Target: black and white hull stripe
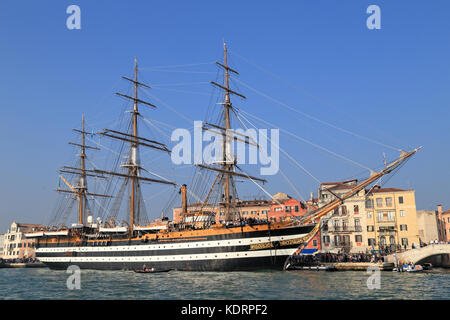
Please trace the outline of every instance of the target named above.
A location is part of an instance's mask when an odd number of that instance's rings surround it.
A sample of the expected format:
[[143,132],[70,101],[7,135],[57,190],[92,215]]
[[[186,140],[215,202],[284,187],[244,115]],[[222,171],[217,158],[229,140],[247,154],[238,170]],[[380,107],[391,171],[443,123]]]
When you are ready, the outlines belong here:
[[51,268],[59,269],[66,268],[71,265],[77,265],[81,268],[98,269],[139,269],[144,266],[168,269],[199,271],[220,271],[245,270],[271,268],[282,268],[287,257],[295,252],[299,244],[289,242],[307,235],[309,229],[299,228],[302,233],[290,232],[286,235],[238,238],[219,240],[198,240],[174,242],[161,242],[150,244],[139,244],[108,246],[89,246],[71,247],[67,246],[53,247],[41,247],[36,250],[36,257]]

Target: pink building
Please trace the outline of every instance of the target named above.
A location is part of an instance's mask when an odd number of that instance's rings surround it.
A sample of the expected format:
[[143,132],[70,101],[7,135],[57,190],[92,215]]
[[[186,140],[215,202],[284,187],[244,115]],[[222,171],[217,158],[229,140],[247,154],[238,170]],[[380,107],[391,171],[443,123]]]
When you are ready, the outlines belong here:
[[442,206],[443,205],[439,205],[437,206],[438,218],[438,227],[439,241],[449,242],[450,240],[450,209],[443,211]]

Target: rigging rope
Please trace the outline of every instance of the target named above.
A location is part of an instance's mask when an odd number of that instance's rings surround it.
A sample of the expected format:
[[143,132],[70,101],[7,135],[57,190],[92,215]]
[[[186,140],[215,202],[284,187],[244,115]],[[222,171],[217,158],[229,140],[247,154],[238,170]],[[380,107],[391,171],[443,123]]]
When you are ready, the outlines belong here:
[[308,118],[328,126],[359,138],[364,139],[373,143],[398,151],[402,151],[402,149],[391,146],[372,139],[353,132],[343,128],[339,127],[328,122],[317,118],[301,111],[268,95],[263,93],[240,80],[236,78],[234,79],[254,92],[264,97],[269,100],[287,108],[292,111],[300,114]]
[[[252,65],[258,69],[270,75],[271,76],[279,79],[286,83],[287,85],[304,94],[327,106],[331,107],[336,110],[337,108],[335,107],[331,104],[303,90],[292,84],[288,81],[266,69],[249,60],[241,55],[233,51],[233,55],[235,55],[239,57],[251,65]],[[402,151],[399,147],[389,146],[377,141],[370,138],[361,136],[362,138],[375,143],[380,144],[398,151]],[[368,125],[366,124],[365,124],[361,121],[352,117],[347,113],[347,115],[351,117],[352,119],[357,121],[365,125]],[[342,108],[337,111],[342,112]],[[392,139],[394,138],[390,136],[389,136],[388,137]],[[400,140],[396,139],[394,139],[398,141]]]
[[[367,170],[372,171],[371,169],[357,162],[339,154],[319,145],[316,144],[310,141],[290,132],[282,128],[277,128],[281,131],[296,138],[297,139],[309,144],[317,148],[327,152],[333,155],[349,162],[362,168]],[[240,110],[240,112],[245,114],[266,124],[274,127],[276,128],[278,127],[260,118],[250,114],[249,113],[242,110]]]

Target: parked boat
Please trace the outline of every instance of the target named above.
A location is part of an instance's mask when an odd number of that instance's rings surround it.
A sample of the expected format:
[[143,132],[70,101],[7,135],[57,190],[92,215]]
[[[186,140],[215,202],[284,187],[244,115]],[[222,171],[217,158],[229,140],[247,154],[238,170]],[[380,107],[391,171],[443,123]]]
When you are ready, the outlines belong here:
[[144,269],[140,269],[134,270],[134,272],[139,273],[159,273],[168,272],[172,270],[173,269],[160,269],[150,268],[146,268]]
[[407,264],[393,269],[394,272],[420,272],[424,270],[424,269],[421,265]]

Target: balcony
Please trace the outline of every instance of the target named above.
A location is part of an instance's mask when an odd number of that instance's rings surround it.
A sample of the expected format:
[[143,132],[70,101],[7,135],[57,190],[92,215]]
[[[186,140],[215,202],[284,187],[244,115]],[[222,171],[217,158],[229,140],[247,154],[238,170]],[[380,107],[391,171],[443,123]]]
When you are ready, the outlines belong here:
[[378,224],[383,225],[390,225],[394,226],[396,222],[396,220],[394,219],[378,219],[377,217],[377,220]]
[[349,242],[344,241],[340,241],[338,242],[334,242],[330,243],[336,248],[338,248],[342,249],[347,252],[351,249],[351,243]]
[[347,233],[356,232],[360,232],[362,231],[362,227],[359,225],[355,226],[331,226],[326,229],[328,230],[321,229],[324,231],[332,232],[337,233]]
[[395,229],[378,229],[377,232],[382,235],[395,235],[397,232],[397,230]]

